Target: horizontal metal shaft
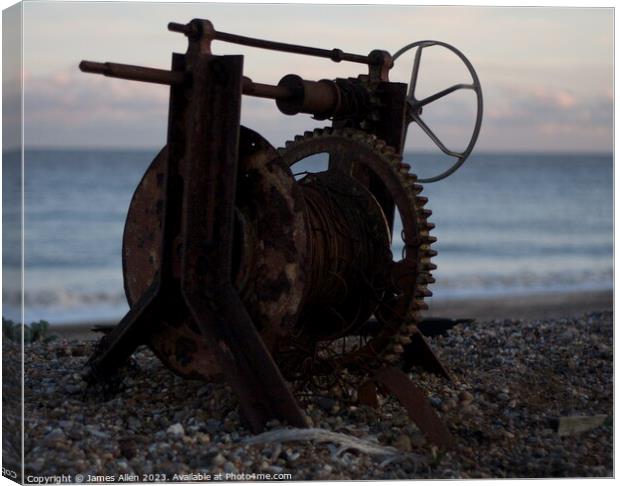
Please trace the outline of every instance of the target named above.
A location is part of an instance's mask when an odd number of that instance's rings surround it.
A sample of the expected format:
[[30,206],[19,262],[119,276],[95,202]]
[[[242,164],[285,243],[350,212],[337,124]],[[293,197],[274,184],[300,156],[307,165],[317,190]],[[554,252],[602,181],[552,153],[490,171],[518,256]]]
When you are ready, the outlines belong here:
[[[80,70],[84,72],[100,74],[110,77],[160,84],[170,85],[183,83],[186,78],[185,73],[131,65],[115,63],[101,63],[89,61],[82,61],[79,66]],[[291,95],[290,90],[285,87],[258,83],[254,83],[249,77],[243,77],[242,89],[244,94],[257,97],[283,100],[288,99]]]
[[101,74],[105,76],[152,83],[170,85],[182,83],[185,79],[185,74],[182,72],[178,72],[117,63],[101,63],[89,61],[82,61],[79,65],[80,71],[99,74]]

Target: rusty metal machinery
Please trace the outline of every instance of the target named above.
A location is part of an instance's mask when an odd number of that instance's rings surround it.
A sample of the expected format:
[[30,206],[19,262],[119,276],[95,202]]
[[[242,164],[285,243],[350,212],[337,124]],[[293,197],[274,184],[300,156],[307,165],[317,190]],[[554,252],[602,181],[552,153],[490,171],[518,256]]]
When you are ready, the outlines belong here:
[[[122,252],[125,289],[131,310],[100,342],[88,362],[85,377],[91,383],[110,381],[139,345],[147,344],[164,364],[183,377],[229,382],[238,395],[240,406],[252,430],[259,431],[269,419],[277,418],[299,428],[308,424],[295,398],[295,392],[308,388],[357,390],[358,400],[372,405],[377,389],[394,393],[429,438],[447,448],[450,436],[417,387],[404,374],[416,363],[449,377],[417,328],[433,276],[431,223],[420,183],[401,157],[408,123],[415,121],[443,152],[458,159],[452,168],[426,182],[446,178],[462,164],[474,147],[482,119],[482,93],[476,72],[465,56],[453,47],[437,41],[423,41],[407,45],[393,56],[377,49],[366,56],[250,38],[216,31],[208,20],[195,19],[187,24],[170,23],[169,29],[186,35],[189,45],[186,54],[173,54],[171,71],[110,63],[81,62],[81,70],[120,78],[171,85],[167,143],[146,171],[133,196],[126,220]],[[309,81],[291,73],[275,86],[257,83],[243,76],[243,56],[214,56],[210,47],[214,40],[367,65],[368,73],[345,79]],[[272,99],[283,114],[307,113],[332,122],[330,127],[299,135],[278,150],[257,133],[239,124],[242,94]],[[450,151],[421,119],[422,107],[459,89],[474,90],[478,103],[473,134],[465,152]],[[422,49],[437,45],[449,49],[464,63],[472,77],[471,83],[457,85],[420,100],[415,96]],[[409,85],[388,80],[393,61],[409,49],[417,49]],[[328,169],[315,173],[294,175],[296,163],[318,154],[328,154]],[[391,247],[395,213],[401,217],[404,252],[394,259]]]

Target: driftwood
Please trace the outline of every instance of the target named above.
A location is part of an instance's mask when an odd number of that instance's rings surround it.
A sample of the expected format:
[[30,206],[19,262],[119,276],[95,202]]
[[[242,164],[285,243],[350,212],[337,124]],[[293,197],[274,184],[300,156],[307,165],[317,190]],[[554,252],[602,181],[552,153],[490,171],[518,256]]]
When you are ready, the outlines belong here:
[[384,459],[382,465],[402,459],[411,459],[423,461],[422,456],[409,453],[404,453],[393,447],[388,446],[384,446],[370,440],[357,438],[357,437],[318,428],[302,429],[297,428],[293,429],[279,429],[270,431],[254,436],[248,438],[244,440],[245,444],[255,444],[289,442],[298,441],[306,441],[327,442],[341,445],[338,449],[331,454],[335,459],[347,450],[355,450],[369,455],[376,456]]
[[605,424],[609,419],[609,417],[605,415],[594,415],[592,416],[566,416],[557,418],[555,422],[556,430],[559,436],[566,436],[573,435],[591,430]]

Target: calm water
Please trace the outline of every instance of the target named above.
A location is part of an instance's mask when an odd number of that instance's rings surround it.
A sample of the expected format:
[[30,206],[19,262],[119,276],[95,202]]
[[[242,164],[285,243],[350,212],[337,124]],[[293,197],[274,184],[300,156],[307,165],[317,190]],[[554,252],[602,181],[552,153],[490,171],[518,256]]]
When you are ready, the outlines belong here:
[[[449,298],[532,292],[612,288],[613,254],[613,160],[611,155],[581,155],[479,154],[473,156],[460,171],[445,181],[425,186],[436,229],[432,233],[440,239],[437,244],[435,298]],[[25,196],[26,214],[25,249],[26,322],[41,319],[58,322],[120,318],[127,309],[123,291],[120,254],[124,218],[134,189],[156,151],[48,151],[26,152]],[[438,161],[433,155],[407,154],[419,174],[431,174]],[[16,294],[5,284],[3,291],[5,317],[17,317]],[[4,280],[9,283],[20,260],[5,252]],[[3,185],[6,194],[20,182],[5,169]],[[16,244],[18,235],[5,227],[3,242],[7,250]],[[2,216],[7,223],[16,215],[15,208],[5,203]],[[5,154],[6,169],[12,157]],[[393,251],[400,252],[399,241]]]

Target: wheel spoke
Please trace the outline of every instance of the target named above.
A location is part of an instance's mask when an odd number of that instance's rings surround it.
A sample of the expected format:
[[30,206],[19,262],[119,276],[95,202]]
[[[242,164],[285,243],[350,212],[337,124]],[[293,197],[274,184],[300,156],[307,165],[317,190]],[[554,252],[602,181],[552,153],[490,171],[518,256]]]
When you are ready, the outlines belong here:
[[417,115],[412,115],[413,119],[427,135],[438,147],[441,151],[450,156],[455,157],[461,157],[462,154],[449,150],[439,139],[422,119]]
[[415,107],[425,106],[425,105],[435,101],[452,93],[458,90],[468,89],[475,90],[475,86],[472,84],[457,84],[450,87],[434,94],[430,96],[419,101],[415,102]]
[[407,97],[410,100],[415,100],[415,89],[417,81],[422,50],[424,46],[419,46],[416,52],[409,87],[409,91]]

